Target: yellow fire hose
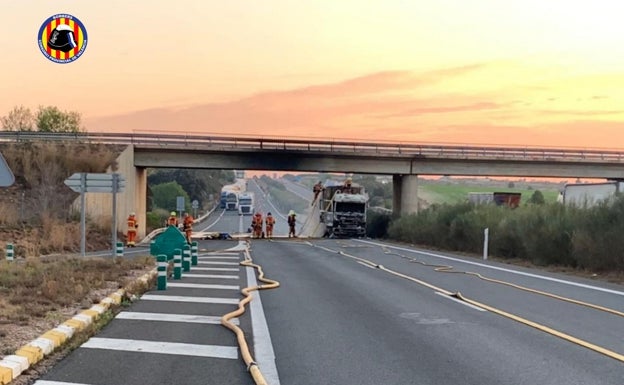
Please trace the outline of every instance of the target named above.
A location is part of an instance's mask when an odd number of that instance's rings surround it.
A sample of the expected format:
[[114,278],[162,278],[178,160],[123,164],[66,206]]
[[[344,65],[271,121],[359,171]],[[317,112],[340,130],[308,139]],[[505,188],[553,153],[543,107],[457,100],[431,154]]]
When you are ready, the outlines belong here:
[[[394,275],[414,282],[434,290],[458,299],[465,302],[526,325],[581,346],[597,352],[622,362],[624,362],[624,355],[607,349],[559,331],[507,312],[465,297],[459,292],[454,293],[423,281],[390,269],[366,259],[351,255],[342,251],[338,251],[309,243],[309,245],[323,249],[330,252],[334,252],[375,268],[379,269]],[[543,295],[603,311],[617,315],[624,316],[622,312],[600,306],[587,303],[524,287],[506,282],[483,277],[476,273],[470,273],[470,274],[489,281],[502,284]],[[436,266],[435,271],[451,273],[462,273],[469,274],[468,272],[448,271],[454,267],[450,266],[431,265],[416,260],[412,258],[397,254],[403,258],[428,266]]]
[[262,290],[271,289],[279,287],[279,282],[265,278],[261,266],[253,264],[247,247],[245,251],[245,260],[239,263],[243,266],[256,268],[258,271],[258,280],[267,284],[245,288],[240,291],[245,297],[239,302],[238,309],[221,317],[221,324],[235,333],[237,338],[242,357],[256,385],[268,385],[257,364],[254,360],[250,352],[243,332],[240,328],[229,321],[231,319],[242,315],[245,311],[245,307],[253,298],[251,292],[257,290]]

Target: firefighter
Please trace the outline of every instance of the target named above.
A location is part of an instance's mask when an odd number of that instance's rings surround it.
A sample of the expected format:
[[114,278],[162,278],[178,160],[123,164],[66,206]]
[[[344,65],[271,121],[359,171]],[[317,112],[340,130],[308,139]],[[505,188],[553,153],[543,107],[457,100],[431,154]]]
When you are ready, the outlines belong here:
[[289,229],[289,235],[288,233],[289,239],[292,235],[292,237],[296,237],[295,231],[296,221],[296,215],[294,211],[290,210],[287,221],[288,221]]
[[175,211],[173,211],[170,213],[170,217],[168,218],[167,225],[170,226],[178,227],[178,222],[177,215]]
[[253,238],[257,238],[255,239],[261,238],[263,222],[262,218],[262,214],[258,211],[254,216],[253,220],[252,221],[253,234]]
[[273,231],[273,227],[275,223],[275,219],[272,216],[270,212],[268,212],[265,220],[266,226],[266,237],[270,239],[271,238],[272,238]]
[[319,181],[318,183],[313,186],[314,198],[312,202],[311,201],[311,206],[316,201],[319,194],[324,190],[324,186],[322,185],[322,181]]
[[127,221],[128,230],[127,228],[127,247],[135,247],[135,242],[137,231],[138,226],[138,222],[137,220],[134,212],[133,212],[129,214]]
[[347,178],[344,183],[342,189],[342,193],[349,194],[353,193],[352,192],[352,180],[351,178]]
[[191,239],[192,231],[192,227],[194,220],[192,216],[188,213],[185,213],[183,221],[183,230],[185,234],[188,244],[190,245],[192,241]]

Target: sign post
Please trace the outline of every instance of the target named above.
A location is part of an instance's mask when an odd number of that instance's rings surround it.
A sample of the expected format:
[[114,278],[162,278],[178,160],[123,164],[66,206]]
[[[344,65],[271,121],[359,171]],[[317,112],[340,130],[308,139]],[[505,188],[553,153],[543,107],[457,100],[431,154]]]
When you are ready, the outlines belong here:
[[193,217],[196,218],[197,216],[197,212],[199,205],[199,204],[198,200],[193,200],[192,202],[192,206],[191,206],[193,210]]
[[179,213],[179,216],[182,217],[183,212],[185,208],[184,197],[185,196],[177,196],[176,199],[176,209]]
[[116,204],[116,196],[118,192],[122,192],[125,185],[125,180],[117,173],[112,174],[100,173],[75,173],[63,182],[74,191],[81,194],[81,255],[85,257],[86,249],[86,200],[85,193],[89,192],[100,193],[113,193],[112,202],[112,254],[114,257],[117,241],[117,226],[116,215],[117,211]]

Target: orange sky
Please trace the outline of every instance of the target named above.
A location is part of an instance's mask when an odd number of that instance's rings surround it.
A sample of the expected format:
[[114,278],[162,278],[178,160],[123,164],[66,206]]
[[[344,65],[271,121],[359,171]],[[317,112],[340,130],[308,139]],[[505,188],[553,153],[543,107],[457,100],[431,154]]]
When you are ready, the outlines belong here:
[[[339,138],[356,138],[435,142],[624,148],[624,22],[624,3],[616,0],[473,0],[469,1],[347,0],[270,0],[265,2],[188,0],[80,1],[21,0],[5,2],[0,17],[6,35],[0,40],[0,116],[15,106],[55,105],[82,113],[86,130],[128,132],[139,130]],[[62,65],[49,62],[37,48],[37,32],[43,20],[56,13],[70,13],[84,22],[90,39],[85,54],[74,63]]]

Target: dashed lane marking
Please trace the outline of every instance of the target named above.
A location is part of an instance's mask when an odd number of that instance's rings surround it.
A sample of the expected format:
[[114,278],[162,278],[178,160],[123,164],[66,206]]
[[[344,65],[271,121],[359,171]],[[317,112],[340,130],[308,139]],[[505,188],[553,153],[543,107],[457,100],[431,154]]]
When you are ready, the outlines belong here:
[[205,257],[198,256],[198,260],[240,260],[240,258],[238,257],[230,257],[222,256],[218,257],[214,256],[203,256]]
[[195,266],[191,268],[194,271],[222,271],[237,272],[240,270],[237,268],[214,268],[196,267]]
[[240,263],[232,262],[226,262],[208,261],[204,261],[198,260],[198,264],[203,265],[223,265],[238,266],[239,264]]
[[183,277],[188,278],[199,278],[220,279],[239,279],[239,276],[235,275],[226,275],[206,274],[194,274],[184,273]]
[[[212,324],[220,324],[221,316],[205,316],[185,314],[150,313],[146,312],[135,312],[125,311],[119,313],[115,319],[136,320],[156,321],[189,323]],[[235,318],[230,321],[238,326],[239,320]]]
[[233,304],[237,305],[239,302],[239,300],[234,298],[227,298],[205,297],[178,296],[162,295],[156,295],[146,294],[141,297],[141,300],[165,301],[176,302],[204,303],[223,304]]
[[169,282],[171,283],[167,283],[167,287],[190,288],[212,289],[231,290],[240,290],[240,286],[236,285],[228,285],[206,284],[184,283]]
[[217,358],[238,359],[238,348],[229,346],[190,344],[140,340],[124,339],[102,338],[92,337],[79,348],[99,349],[123,351],[176,355]]

